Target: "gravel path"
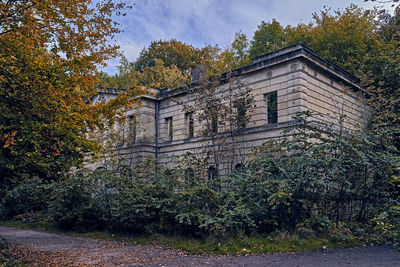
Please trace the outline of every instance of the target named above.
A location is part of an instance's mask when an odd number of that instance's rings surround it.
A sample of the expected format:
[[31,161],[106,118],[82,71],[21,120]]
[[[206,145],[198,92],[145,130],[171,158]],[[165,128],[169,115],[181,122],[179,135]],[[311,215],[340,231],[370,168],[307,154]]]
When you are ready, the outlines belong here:
[[322,251],[313,251],[297,253],[277,253],[247,256],[215,256],[191,255],[183,251],[155,245],[131,245],[123,242],[109,241],[102,241],[86,238],[71,237],[62,235],[4,227],[0,227],[0,235],[8,240],[12,245],[8,252],[12,254],[16,254],[30,261],[32,265],[45,266],[117,266],[210,266],[316,266],[320,267],[327,266],[400,266],[400,253],[391,246],[369,246],[357,248],[337,249]]

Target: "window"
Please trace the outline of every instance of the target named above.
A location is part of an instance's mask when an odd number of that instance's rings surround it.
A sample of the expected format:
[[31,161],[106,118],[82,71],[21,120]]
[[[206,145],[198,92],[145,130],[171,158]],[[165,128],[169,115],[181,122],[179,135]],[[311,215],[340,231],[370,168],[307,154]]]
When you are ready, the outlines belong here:
[[218,118],[216,113],[213,113],[211,119],[211,132],[213,133],[217,133],[218,131]]
[[136,141],[137,131],[137,123],[136,116],[134,115],[129,115],[128,118],[128,134],[127,141],[133,143],[133,145]]
[[267,124],[274,124],[278,122],[278,110],[277,97],[277,93],[276,91],[265,95],[266,113],[266,120]]
[[189,112],[188,114],[187,112],[185,116],[186,118],[188,138],[190,138],[194,136],[194,125],[193,112]]
[[209,166],[208,173],[209,185],[210,185],[212,190],[218,192],[220,192],[221,188],[220,182],[218,178],[218,169],[213,166],[211,166],[210,168]]
[[95,169],[95,173],[102,173],[108,170],[105,168],[106,167],[101,166]]
[[208,178],[209,180],[213,180],[217,178],[218,176],[218,171],[215,167],[211,166],[210,168],[209,166],[208,173]]
[[191,168],[187,168],[185,171],[185,183],[188,187],[189,186],[192,184],[193,184],[194,176],[194,170]]
[[120,140],[121,142],[119,143],[124,144],[126,140],[127,129],[126,128],[126,123],[124,122],[120,122],[118,128],[121,129],[121,134],[120,138],[121,136]]
[[237,124],[237,128],[245,128],[246,126],[246,106],[244,101],[242,99],[235,104],[237,112],[236,122]]
[[244,166],[242,163],[239,163],[235,165],[235,171],[239,171],[243,170]]
[[169,117],[165,119],[166,131],[168,141],[172,141],[173,139],[173,122],[172,117]]

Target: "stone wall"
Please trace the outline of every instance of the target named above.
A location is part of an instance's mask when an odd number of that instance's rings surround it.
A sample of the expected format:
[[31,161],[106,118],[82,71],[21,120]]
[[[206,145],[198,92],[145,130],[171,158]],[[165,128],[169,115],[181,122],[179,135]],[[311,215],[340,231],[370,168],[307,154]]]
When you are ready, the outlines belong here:
[[[245,129],[240,130],[236,139],[244,158],[250,153],[252,149],[261,145],[270,139],[280,137],[283,130],[294,126],[293,119],[297,112],[309,110],[325,116],[318,118],[334,124],[338,128],[340,115],[343,119],[343,127],[348,130],[360,130],[366,126],[368,113],[364,100],[361,88],[356,78],[338,67],[331,62],[320,58],[307,48],[301,45],[296,45],[256,58],[253,64],[231,72],[233,76],[241,81],[243,87],[249,87],[254,98],[255,107],[250,111],[251,117]],[[188,152],[195,153],[201,153],[202,147],[210,141],[202,137],[200,131],[202,127],[199,122],[194,111],[194,137],[189,136],[188,122],[184,109],[184,105],[193,105],[192,97],[185,88],[178,88],[173,90],[164,90],[158,93],[153,97],[147,96],[142,99],[142,107],[137,112],[137,137],[134,143],[128,143],[115,148],[117,152],[125,161],[129,165],[139,162],[146,158],[153,157],[160,157],[163,162],[168,163],[168,157],[182,155]],[[277,123],[269,124],[267,118],[266,95],[273,92],[277,92]],[[219,167],[222,173],[243,159],[231,158],[233,165],[227,162]],[[219,87],[219,92],[223,92],[229,87],[229,80]],[[172,141],[169,135],[170,123],[172,117]],[[223,135],[223,129],[219,129],[219,134]],[[196,85],[191,85],[191,90],[196,88]],[[128,117],[131,111],[127,111]]]

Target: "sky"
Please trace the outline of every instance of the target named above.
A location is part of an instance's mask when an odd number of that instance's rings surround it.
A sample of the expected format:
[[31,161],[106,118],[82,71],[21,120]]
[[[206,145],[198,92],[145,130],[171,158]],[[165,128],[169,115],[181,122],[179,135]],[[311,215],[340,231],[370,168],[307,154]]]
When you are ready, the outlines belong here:
[[[132,9],[127,10],[127,15],[117,19],[123,32],[116,36],[113,41],[121,47],[121,51],[131,63],[137,58],[141,50],[155,40],[165,40],[176,39],[197,47],[202,47],[208,44],[217,45],[221,48],[227,48],[232,41],[236,32],[241,31],[245,33],[250,40],[261,21],[270,21],[274,18],[284,26],[289,25],[295,25],[312,21],[312,14],[328,7],[335,9],[343,9],[353,3],[365,8],[370,8],[374,4],[361,0],[126,0],[130,4],[134,4]],[[108,73],[115,74],[119,59],[108,60],[108,66],[102,70]]]

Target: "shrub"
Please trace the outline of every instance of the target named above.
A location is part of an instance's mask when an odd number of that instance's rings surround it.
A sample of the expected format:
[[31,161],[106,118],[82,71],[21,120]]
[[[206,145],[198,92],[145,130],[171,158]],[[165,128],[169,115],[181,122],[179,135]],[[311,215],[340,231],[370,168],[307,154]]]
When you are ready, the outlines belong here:
[[398,221],[397,213],[388,213],[387,217],[377,216],[391,207],[397,209],[399,201],[395,185],[390,183],[394,163],[400,161],[396,148],[391,146],[390,133],[383,131],[376,131],[369,135],[348,133],[340,135],[317,123],[313,124],[299,116],[299,126],[291,140],[284,138],[268,142],[254,152],[253,156],[241,169],[222,178],[208,179],[208,159],[188,154],[172,163],[171,169],[150,159],[135,169],[118,168],[114,170],[71,175],[49,185],[45,185],[34,179],[21,184],[6,194],[3,211],[24,221],[47,219],[40,211],[49,206],[48,212],[56,225],[64,229],[87,230],[109,230],[146,234],[159,233],[201,237],[210,236],[220,240],[228,237],[279,232],[295,233],[304,238],[330,234],[337,241],[346,241],[363,236],[357,225],[370,224],[374,217],[380,218],[376,230],[386,237],[399,238],[398,231],[393,227]]
[[35,212],[45,212],[47,209],[47,204],[49,193],[48,186],[42,182],[39,178],[33,178],[29,180],[25,180],[7,193],[4,199],[3,213],[6,218],[12,218],[18,215]]
[[89,178],[82,175],[72,175],[52,185],[51,197],[49,207],[49,211],[56,225],[63,229],[85,230],[104,229],[103,217],[104,215],[101,211],[100,202],[96,200],[93,191],[94,189]]

